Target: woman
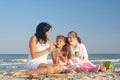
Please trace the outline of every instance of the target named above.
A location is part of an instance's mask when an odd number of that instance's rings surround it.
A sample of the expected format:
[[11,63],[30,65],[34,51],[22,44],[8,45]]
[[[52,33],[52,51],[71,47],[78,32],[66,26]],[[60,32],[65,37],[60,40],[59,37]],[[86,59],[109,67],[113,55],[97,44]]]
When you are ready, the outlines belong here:
[[14,76],[27,75],[31,75],[36,74],[34,75],[41,74],[50,74],[59,73],[63,71],[63,66],[56,64],[47,64],[47,56],[49,52],[53,51],[54,47],[55,48],[53,44],[48,37],[49,33],[50,35],[51,27],[53,27],[49,24],[45,22],[40,23],[38,26],[37,26],[35,35],[32,36],[29,43],[30,50],[30,54],[28,54],[27,69],[30,71],[23,71],[17,72],[13,74]]
[[68,33],[68,41],[70,45],[71,48],[71,52],[72,58],[71,58],[74,64],[73,67],[73,69],[77,70],[76,71],[80,69],[81,72],[81,70],[84,71],[89,71],[89,72],[93,71],[93,70],[96,66],[93,64],[88,60],[88,56],[87,51],[85,46],[82,42],[80,38],[78,36],[76,32],[72,31]]

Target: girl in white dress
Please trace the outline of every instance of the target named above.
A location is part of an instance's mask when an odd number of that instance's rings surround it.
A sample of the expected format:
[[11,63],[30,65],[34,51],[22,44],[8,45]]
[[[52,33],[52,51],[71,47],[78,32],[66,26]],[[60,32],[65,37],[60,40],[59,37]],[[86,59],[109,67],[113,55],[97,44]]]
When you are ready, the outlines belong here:
[[71,47],[71,52],[72,58],[71,58],[73,62],[73,69],[76,69],[82,71],[80,70],[84,71],[93,72],[96,66],[93,64],[88,60],[88,56],[87,51],[85,46],[82,42],[80,38],[78,36],[76,32],[72,31],[68,33],[68,41]]

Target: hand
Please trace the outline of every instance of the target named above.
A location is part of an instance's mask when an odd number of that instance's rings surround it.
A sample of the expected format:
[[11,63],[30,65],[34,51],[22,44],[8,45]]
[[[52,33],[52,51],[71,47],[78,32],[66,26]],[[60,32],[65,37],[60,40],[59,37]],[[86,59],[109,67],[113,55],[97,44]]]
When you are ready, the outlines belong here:
[[83,54],[79,54],[79,58],[82,59],[84,59],[84,55]]
[[52,54],[54,54],[56,56],[61,56],[62,55],[59,49],[55,48],[54,48],[52,52]]
[[48,49],[48,51],[53,53],[55,49],[54,47],[50,46]]
[[58,56],[62,56],[60,49],[56,49],[56,55]]

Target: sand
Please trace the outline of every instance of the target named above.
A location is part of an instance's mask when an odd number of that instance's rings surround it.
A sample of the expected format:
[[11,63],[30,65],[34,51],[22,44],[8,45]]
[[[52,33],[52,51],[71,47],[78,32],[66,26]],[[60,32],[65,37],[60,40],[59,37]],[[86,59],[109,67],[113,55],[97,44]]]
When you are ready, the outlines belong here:
[[32,76],[27,76],[29,75],[25,76],[21,76],[13,77],[12,74],[13,72],[8,73],[4,72],[5,73],[0,73],[0,80],[120,80],[120,69],[115,69],[115,71],[109,71],[103,72],[99,72],[85,73],[74,73],[76,74],[64,73],[58,74],[46,75]]

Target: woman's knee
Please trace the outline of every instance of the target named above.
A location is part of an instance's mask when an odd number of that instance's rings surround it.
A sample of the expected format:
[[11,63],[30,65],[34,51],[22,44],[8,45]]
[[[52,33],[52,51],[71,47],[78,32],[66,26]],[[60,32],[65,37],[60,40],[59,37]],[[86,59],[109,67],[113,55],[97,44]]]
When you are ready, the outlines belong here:
[[40,64],[39,64],[38,68],[45,67],[47,67],[48,64],[42,63]]
[[64,70],[64,67],[61,65],[55,65],[55,67],[56,71],[60,72]]

